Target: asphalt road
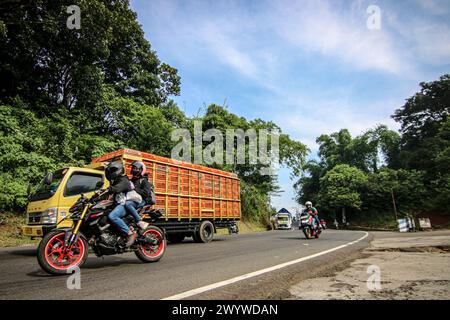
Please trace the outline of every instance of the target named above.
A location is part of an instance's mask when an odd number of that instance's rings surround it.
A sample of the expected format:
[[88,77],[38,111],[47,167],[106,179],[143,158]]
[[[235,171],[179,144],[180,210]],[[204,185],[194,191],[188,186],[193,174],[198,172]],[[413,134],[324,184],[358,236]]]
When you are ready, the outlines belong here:
[[[291,231],[276,231],[238,235],[216,236],[214,241],[208,244],[193,243],[188,237],[183,243],[169,245],[163,259],[157,263],[145,264],[139,261],[133,253],[98,258],[91,254],[81,271],[81,289],[67,289],[68,276],[50,276],[41,270],[36,259],[36,248],[30,247],[0,249],[0,299],[162,299],[195,289],[315,254],[350,243],[363,237],[366,233],[360,231],[326,230],[319,239],[305,240],[298,230]],[[187,299],[237,299],[259,298],[252,295],[253,290],[244,290],[250,288],[257,287],[261,289],[261,278],[278,276],[287,279],[297,272],[314,264],[326,265],[335,261],[337,257],[345,257],[368,245],[369,237],[338,250],[282,268],[195,295],[190,295]],[[264,291],[268,292],[268,286],[266,282]],[[269,280],[281,282],[275,278]]]

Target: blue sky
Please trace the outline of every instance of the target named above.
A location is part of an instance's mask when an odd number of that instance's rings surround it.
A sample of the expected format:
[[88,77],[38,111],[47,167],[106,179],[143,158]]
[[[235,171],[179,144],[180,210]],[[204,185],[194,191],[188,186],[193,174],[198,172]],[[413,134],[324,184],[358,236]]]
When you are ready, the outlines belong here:
[[[182,81],[180,96],[173,98],[188,116],[195,115],[210,103],[226,104],[231,112],[250,119],[257,118],[274,121],[293,138],[305,143],[311,150],[310,157],[314,157],[318,146],[314,143],[317,136],[347,127],[354,136],[380,123],[387,124],[392,130],[400,127],[389,116],[419,89],[419,82],[433,80],[450,71],[450,0],[364,1],[315,0],[307,1],[257,0],[223,1],[179,0],[132,0],[131,5],[135,11],[148,39],[161,60],[177,68]],[[295,206],[293,184],[289,177],[289,168],[280,168],[278,180],[285,193],[272,199],[272,204],[278,208]],[[370,15],[366,10],[371,4],[380,7],[381,29],[368,29],[366,22]]]

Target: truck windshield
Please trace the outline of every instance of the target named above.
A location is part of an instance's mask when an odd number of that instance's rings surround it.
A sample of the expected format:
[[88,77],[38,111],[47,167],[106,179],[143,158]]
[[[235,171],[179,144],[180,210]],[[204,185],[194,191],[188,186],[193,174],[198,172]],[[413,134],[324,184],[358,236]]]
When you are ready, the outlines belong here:
[[65,169],[61,169],[53,172],[52,180],[50,184],[45,184],[43,179],[37,189],[35,193],[32,194],[29,200],[31,201],[35,201],[48,199],[52,197],[54,195],[58,188],[64,176],[68,170],[66,167]]

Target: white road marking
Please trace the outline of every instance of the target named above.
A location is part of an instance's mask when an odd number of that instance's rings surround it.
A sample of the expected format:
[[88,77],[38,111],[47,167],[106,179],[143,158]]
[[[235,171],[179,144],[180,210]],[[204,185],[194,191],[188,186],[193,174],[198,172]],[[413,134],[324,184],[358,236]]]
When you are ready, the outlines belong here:
[[364,236],[356,240],[340,246],[330,249],[311,255],[290,261],[267,268],[256,271],[239,276],[226,280],[208,285],[198,288],[187,291],[161,299],[162,300],[178,300],[193,296],[201,293],[221,287],[247,279],[267,273],[298,263],[338,250],[357,243],[366,238],[370,234],[366,231]]

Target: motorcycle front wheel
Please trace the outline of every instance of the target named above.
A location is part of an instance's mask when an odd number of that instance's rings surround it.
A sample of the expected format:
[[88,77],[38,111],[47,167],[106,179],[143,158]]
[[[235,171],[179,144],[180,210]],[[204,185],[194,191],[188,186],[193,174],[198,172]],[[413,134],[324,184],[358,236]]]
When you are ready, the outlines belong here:
[[39,264],[43,270],[50,274],[57,275],[64,275],[71,274],[77,266],[79,269],[85,262],[88,256],[89,249],[87,240],[80,234],[76,242],[69,248],[65,247],[64,242],[67,230],[60,230],[56,229],[45,235],[39,244],[37,258]]
[[307,227],[305,228],[303,228],[303,232],[306,238],[307,239],[311,239],[311,229]]

